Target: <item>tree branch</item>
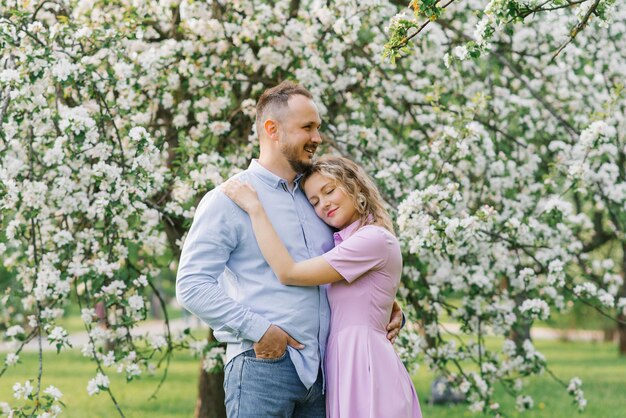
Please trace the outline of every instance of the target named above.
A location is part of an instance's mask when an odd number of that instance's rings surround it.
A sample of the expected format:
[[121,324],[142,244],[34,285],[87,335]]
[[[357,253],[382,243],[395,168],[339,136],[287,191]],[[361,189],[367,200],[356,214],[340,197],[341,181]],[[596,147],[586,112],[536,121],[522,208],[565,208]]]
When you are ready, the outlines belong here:
[[551,58],[552,63],[556,58],[564,49],[568,45],[574,40],[577,35],[587,24],[591,16],[596,10],[601,0],[595,0],[583,18],[572,30],[569,38],[566,42],[561,45]]

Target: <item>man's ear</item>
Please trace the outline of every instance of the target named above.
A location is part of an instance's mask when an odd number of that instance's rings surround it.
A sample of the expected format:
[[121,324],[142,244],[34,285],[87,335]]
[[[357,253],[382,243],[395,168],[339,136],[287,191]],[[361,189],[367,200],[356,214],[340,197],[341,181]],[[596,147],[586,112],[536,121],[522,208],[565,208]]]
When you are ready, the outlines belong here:
[[278,123],[274,120],[272,119],[268,119],[264,122],[263,127],[267,136],[272,140],[278,140]]

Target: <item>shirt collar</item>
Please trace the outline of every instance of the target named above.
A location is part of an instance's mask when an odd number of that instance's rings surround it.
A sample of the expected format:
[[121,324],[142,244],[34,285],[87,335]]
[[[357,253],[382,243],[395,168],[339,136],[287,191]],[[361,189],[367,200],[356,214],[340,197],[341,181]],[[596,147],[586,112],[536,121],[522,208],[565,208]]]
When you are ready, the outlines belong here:
[[350,225],[339,231],[334,233],[333,235],[335,242],[336,245],[344,241],[352,235],[360,225],[362,220],[358,219]]
[[[361,219],[359,219],[354,222],[343,229],[333,234],[335,245],[337,245],[349,238],[361,225]],[[368,223],[373,221],[374,217],[370,214],[367,219]]]
[[[264,167],[255,159],[253,159],[250,164],[248,170],[251,172],[264,182],[270,186],[274,188],[282,187],[283,183],[285,186],[289,183],[284,179],[273,173]],[[302,173],[299,173],[294,180],[297,188],[299,182],[303,175]]]

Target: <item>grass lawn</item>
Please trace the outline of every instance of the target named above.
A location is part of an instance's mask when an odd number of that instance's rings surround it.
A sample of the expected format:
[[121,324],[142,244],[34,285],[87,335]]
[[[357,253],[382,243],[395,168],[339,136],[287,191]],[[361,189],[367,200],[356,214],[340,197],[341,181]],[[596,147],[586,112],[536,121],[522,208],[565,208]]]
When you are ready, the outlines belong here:
[[[575,417],[620,418],[626,416],[626,358],[618,358],[614,344],[572,343],[552,341],[538,341],[535,346],[546,355],[553,370],[565,382],[575,375],[583,379],[583,388],[589,403],[585,412],[579,414],[571,404],[570,398],[562,387],[548,376],[539,377],[529,383],[527,390],[535,399],[535,409],[522,415],[513,410],[514,400],[502,397],[502,404],[511,412],[510,416],[537,417]],[[141,380],[127,383],[115,373],[111,373],[111,388],[128,418],[148,418],[192,417],[196,394],[196,382],[199,363],[189,355],[177,354],[172,362],[168,378],[156,400],[147,400],[157,385],[160,376],[144,376]],[[93,418],[118,416],[106,393],[89,397],[86,390],[87,381],[95,375],[93,364],[73,350],[57,355],[53,352],[45,352],[43,386],[54,383],[64,394],[63,400],[67,406],[64,416],[76,418]],[[465,406],[445,407],[427,405],[433,374],[422,368],[413,378],[421,400],[424,417],[461,417],[478,416],[468,412]],[[33,352],[21,355],[21,364],[9,370],[0,380],[0,401],[12,401],[12,384],[34,376],[37,366],[37,356]]]
[[[559,378],[567,383],[571,377],[580,377],[583,381],[583,388],[588,404],[584,412],[579,413],[571,402],[571,398],[563,387],[547,374],[530,380],[524,391],[534,398],[535,408],[522,414],[515,410],[515,401],[502,391],[497,392],[500,396],[499,400],[505,411],[509,411],[511,417],[543,417],[554,418],[567,417],[622,418],[626,416],[626,357],[620,358],[617,354],[617,346],[612,343],[595,343],[548,341],[535,341],[534,346],[546,356],[550,368]],[[430,392],[430,384],[433,378],[433,374],[421,368],[414,377],[414,383],[422,404],[423,417],[450,418],[476,416],[468,411],[465,405],[453,406],[430,406],[427,402]]]
[[[194,408],[197,390],[196,385],[199,365],[199,361],[186,354],[176,353],[172,361],[167,380],[162,387],[156,400],[148,400],[160,381],[161,375],[143,376],[139,379],[126,384],[125,378],[114,371],[108,371],[111,382],[111,389],[127,418],[157,418],[192,417]],[[67,351],[58,355],[54,352],[44,352],[44,365],[43,388],[52,383],[64,393],[62,400],[66,405],[63,416],[71,418],[105,418],[119,416],[107,393],[102,393],[90,397],[86,391],[87,382],[95,376],[95,365],[76,351]],[[0,401],[13,401],[11,388],[13,384],[35,376],[38,365],[36,353],[24,353],[20,356],[21,364],[8,370],[0,380]]]

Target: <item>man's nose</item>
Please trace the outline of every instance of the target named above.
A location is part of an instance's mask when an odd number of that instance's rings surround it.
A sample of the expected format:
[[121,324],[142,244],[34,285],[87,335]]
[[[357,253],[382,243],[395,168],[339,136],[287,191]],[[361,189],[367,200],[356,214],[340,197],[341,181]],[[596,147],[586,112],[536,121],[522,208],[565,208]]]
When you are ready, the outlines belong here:
[[322,138],[318,129],[314,129],[314,130],[311,136],[311,141],[317,144],[321,144],[322,142]]

